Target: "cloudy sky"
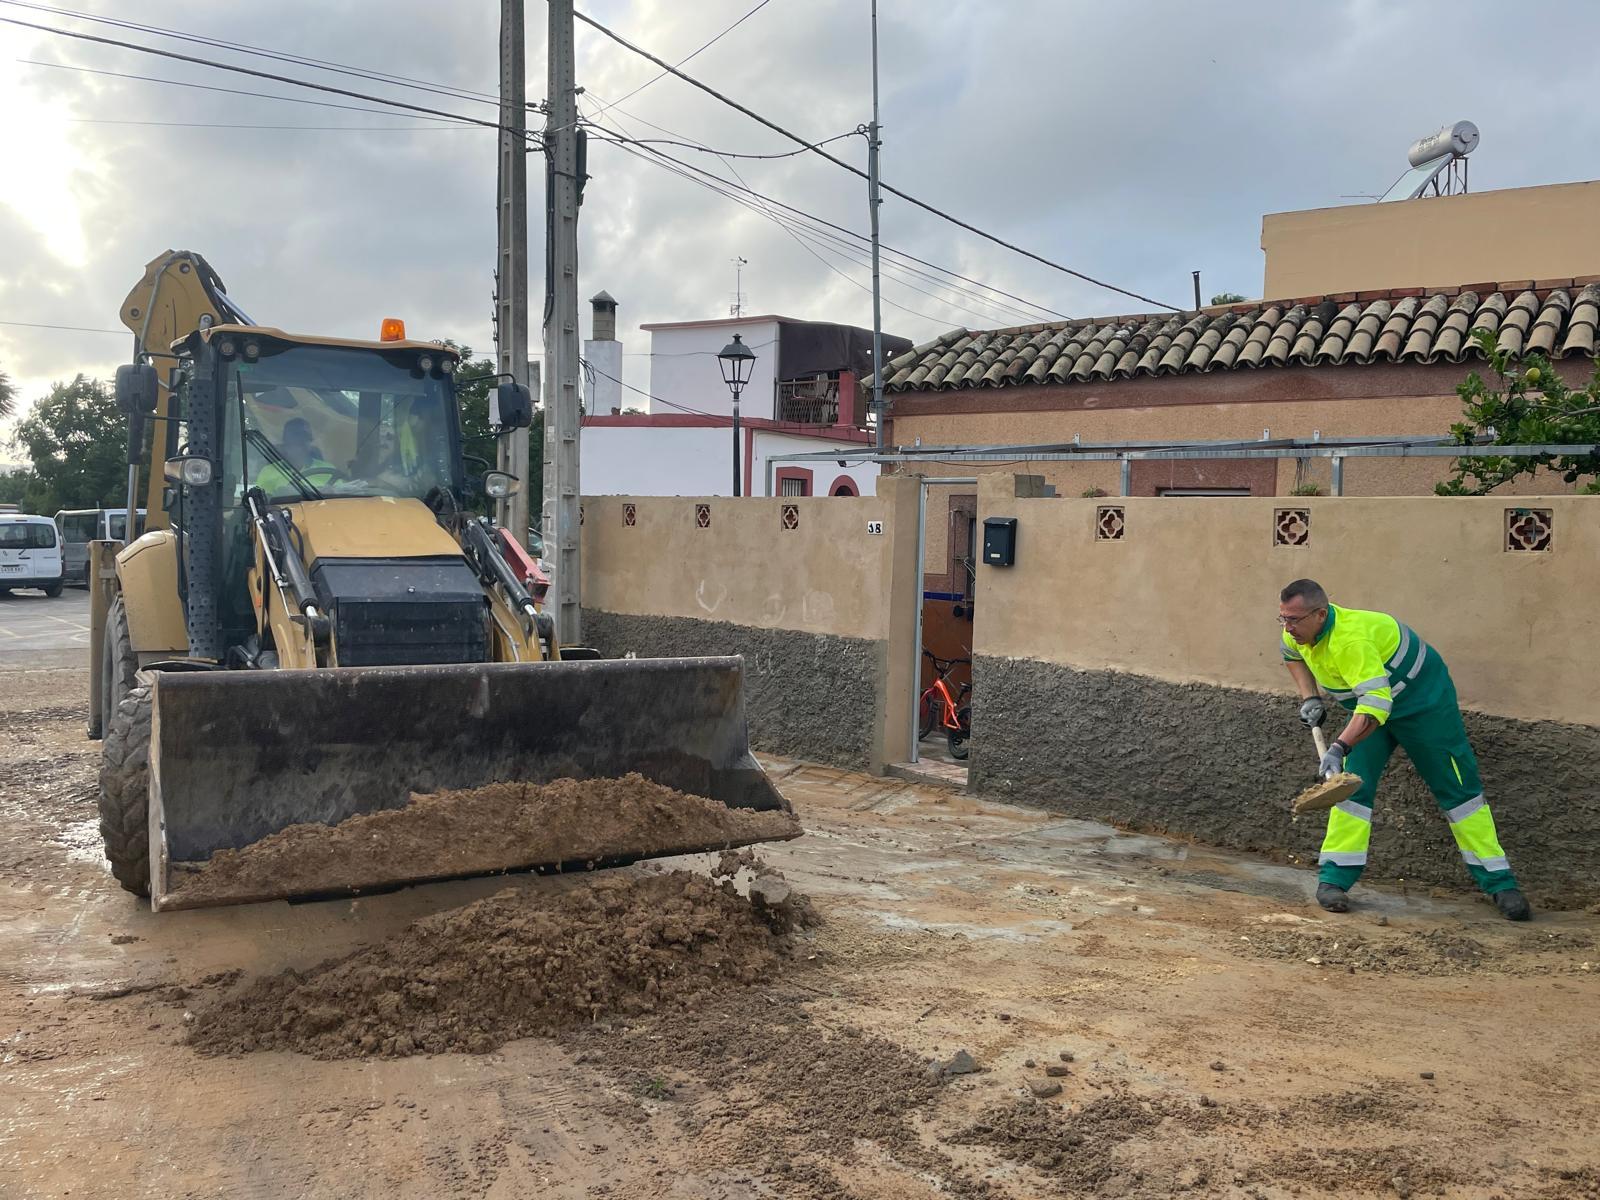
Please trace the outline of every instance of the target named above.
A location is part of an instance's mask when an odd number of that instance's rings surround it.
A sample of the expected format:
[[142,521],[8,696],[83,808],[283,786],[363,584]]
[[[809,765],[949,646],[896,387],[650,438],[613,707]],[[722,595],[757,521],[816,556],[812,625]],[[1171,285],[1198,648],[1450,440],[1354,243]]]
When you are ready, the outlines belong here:
[[[1483,134],[1471,167],[1474,190],[1600,178],[1600,111],[1591,101],[1600,9],[1589,0],[1256,3],[880,0],[884,180],[1037,253],[1148,296],[1185,305],[1196,268],[1206,290],[1260,294],[1262,213],[1363,202],[1399,175],[1408,143],[1448,121],[1473,119]],[[11,25],[0,25],[0,107],[8,140],[0,184],[0,366],[32,401],[53,379],[110,372],[131,347],[128,334],[32,328],[19,322],[117,331],[119,303],[148,260],[171,246],[205,254],[252,317],[293,330],[374,337],[380,316],[402,315],[414,336],[452,338],[489,351],[495,228],[495,134],[454,124],[124,78],[131,75],[370,108],[362,102]],[[726,316],[740,255],[749,311],[871,324],[865,254],[796,231],[610,144],[593,144],[582,223],[580,299],[605,287],[619,300],[628,384],[648,387],[647,322]],[[485,0],[365,0],[190,3],[144,0],[135,19],[148,25],[448,86],[449,96],[276,62],[0,0],[0,17],[117,38],[490,119],[495,108],[458,93],[496,91],[498,6]],[[771,0],[684,69],[808,139],[843,135],[870,118],[869,0]],[[583,111],[614,131],[750,154],[782,152],[793,144],[658,70],[580,23],[576,38]],[[1138,311],[1148,307],[1020,258],[890,197],[882,208],[885,243],[1043,306],[1073,316]],[[866,231],[864,183],[814,156],[732,160],[665,144],[656,148],[840,226]],[[757,0],[582,0],[580,8],[642,46],[676,62],[752,10]],[[957,325],[980,328],[1023,323],[1014,304],[898,271],[885,273],[885,328],[920,341]],[[544,96],[546,7],[528,3],[528,96]],[[531,157],[534,312],[541,306],[542,168]],[[130,5],[81,0],[72,11],[129,19]],[[864,167],[864,139],[846,136],[828,149]]]

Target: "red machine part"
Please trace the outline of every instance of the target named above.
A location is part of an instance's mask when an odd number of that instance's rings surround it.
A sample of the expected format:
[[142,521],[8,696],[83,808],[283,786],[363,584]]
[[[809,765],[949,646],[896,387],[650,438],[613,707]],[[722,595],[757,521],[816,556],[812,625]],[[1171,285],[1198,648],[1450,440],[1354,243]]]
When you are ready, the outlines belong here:
[[536,602],[543,602],[550,583],[549,577],[542,571],[538,563],[508,529],[501,527],[496,532],[506,559],[513,571],[527,588]]

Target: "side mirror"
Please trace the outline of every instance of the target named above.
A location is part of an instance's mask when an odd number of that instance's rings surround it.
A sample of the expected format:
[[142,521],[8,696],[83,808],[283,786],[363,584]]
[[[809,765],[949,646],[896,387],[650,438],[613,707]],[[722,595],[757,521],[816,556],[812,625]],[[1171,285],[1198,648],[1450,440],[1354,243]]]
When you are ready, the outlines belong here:
[[119,409],[126,414],[150,414],[156,412],[158,380],[156,369],[150,364],[124,364],[117,367],[115,378],[115,398]]
[[500,471],[489,471],[483,477],[483,489],[485,494],[492,499],[502,499],[516,493],[517,477],[509,473]]
[[490,398],[488,419],[491,427],[504,431],[527,428],[531,425],[533,408],[531,394],[528,388],[514,382],[506,381],[500,383]]

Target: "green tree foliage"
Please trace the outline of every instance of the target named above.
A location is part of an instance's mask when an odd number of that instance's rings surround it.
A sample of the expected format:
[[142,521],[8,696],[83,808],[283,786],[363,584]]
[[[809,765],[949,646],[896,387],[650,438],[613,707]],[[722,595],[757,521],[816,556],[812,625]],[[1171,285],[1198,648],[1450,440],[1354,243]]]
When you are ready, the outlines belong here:
[[[470,347],[457,347],[462,357],[456,371],[458,403],[461,409],[463,454],[482,460],[474,463],[469,456],[467,470],[470,477],[481,476],[486,461],[492,469],[496,461],[498,439],[490,432],[488,417],[489,396],[498,383],[493,377],[497,367],[492,359],[473,360]],[[529,476],[521,485],[530,497],[530,508],[536,522],[541,507],[542,481],[543,411],[536,407],[529,433],[530,451]],[[490,510],[490,502],[480,495],[474,498],[473,507],[486,513]],[[534,396],[537,406],[540,397]]]
[[1241,294],[1233,292],[1223,292],[1212,296],[1210,303],[1212,306],[1218,305],[1233,304],[1245,301],[1246,297]]
[[[1464,403],[1464,420],[1451,426],[1450,433],[1456,444],[1469,445],[1480,442],[1503,445],[1600,445],[1600,362],[1585,388],[1570,389],[1544,355],[1535,353],[1518,360],[1497,347],[1494,334],[1479,330],[1473,337],[1486,356],[1499,385],[1492,388],[1476,370],[1456,389]],[[1600,456],[1587,449],[1525,457],[1481,457],[1456,460],[1453,478],[1435,486],[1439,495],[1483,495],[1517,478],[1534,475],[1539,468],[1551,469],[1570,485],[1586,479],[1585,492],[1600,494]]]
[[15,401],[15,388],[5,373],[0,370],[0,419],[8,418],[13,414]]
[[48,515],[62,508],[119,507],[126,499],[126,421],[105,384],[79,374],[69,383],[55,383],[18,424],[12,444],[28,456],[32,466],[32,479],[25,501],[30,510]]
[[37,481],[31,470],[21,469],[0,475],[0,504],[15,504],[31,511],[28,507],[29,493],[37,488]]

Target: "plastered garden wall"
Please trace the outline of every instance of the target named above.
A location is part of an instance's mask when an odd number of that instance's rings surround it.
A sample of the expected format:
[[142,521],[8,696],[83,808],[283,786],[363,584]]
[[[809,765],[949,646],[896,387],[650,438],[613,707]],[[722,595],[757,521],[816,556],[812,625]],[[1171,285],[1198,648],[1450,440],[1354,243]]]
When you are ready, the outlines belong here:
[[[980,515],[1016,516],[1019,524],[1016,567],[979,569],[972,776],[974,788],[1093,817],[1187,834],[1225,845],[1315,855],[1321,823],[1288,821],[1287,798],[1309,779],[1315,759],[1277,649],[1276,596],[1283,583],[1305,575],[1322,581],[1336,604],[1393,612],[1438,648],[1451,668],[1514,868],[1549,896],[1600,898],[1600,799],[1591,777],[1600,756],[1600,693],[1586,648],[1600,635],[1600,607],[1591,602],[1600,573],[1600,498],[1018,499],[1008,478],[981,482]],[[1396,765],[1379,793],[1371,875],[1465,883],[1442,819],[1407,765]],[[1519,548],[1544,529],[1547,549]]]
[[888,653],[891,637],[910,643],[914,609],[889,604],[891,594],[915,594],[916,481],[885,480],[876,496],[778,499],[594,497],[584,499],[583,554],[584,639],[611,655],[661,656],[743,654],[752,742],[762,750],[848,766],[874,767],[907,754],[894,731],[910,729],[911,655]]

